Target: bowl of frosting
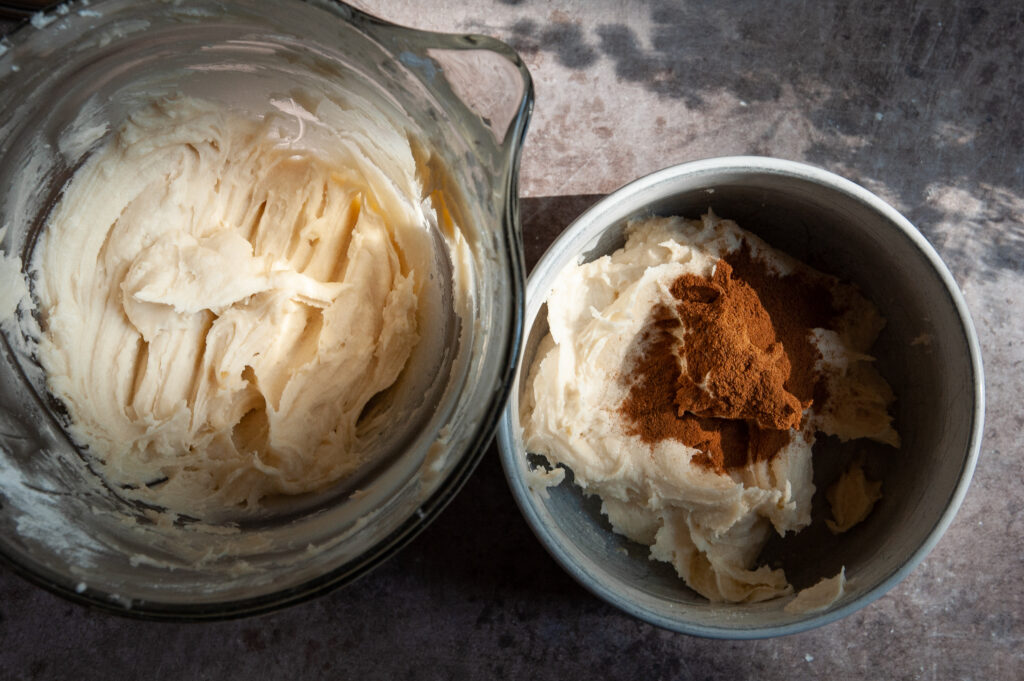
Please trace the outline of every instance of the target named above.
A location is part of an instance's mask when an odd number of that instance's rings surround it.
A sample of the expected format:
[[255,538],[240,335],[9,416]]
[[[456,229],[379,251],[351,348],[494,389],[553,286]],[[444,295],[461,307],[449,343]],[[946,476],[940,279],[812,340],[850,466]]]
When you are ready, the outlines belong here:
[[577,219],[550,247],[528,278],[523,357],[498,434],[503,465],[517,503],[538,538],[561,566],[593,593],[640,619],[675,631],[719,638],[754,638],[800,632],[844,617],[884,594],[920,562],[950,524],[969,484],[980,447],[984,385],[977,339],[960,291],[938,256],[920,233],[891,206],[855,183],[806,164],[759,157],[730,157],[681,164],[639,179],[606,197]]
[[486,37],[431,34],[393,26],[336,2],[217,2],[112,1],[67,3],[26,23],[0,45],[0,88],[20,94],[0,102],[0,273],[5,291],[0,300],[0,556],[18,572],[68,598],[143,617],[201,618],[234,616],[275,609],[349,582],[393,553],[436,515],[468,476],[492,436],[517,359],[523,300],[522,260],[516,212],[517,162],[532,99],[529,75],[513,50]]

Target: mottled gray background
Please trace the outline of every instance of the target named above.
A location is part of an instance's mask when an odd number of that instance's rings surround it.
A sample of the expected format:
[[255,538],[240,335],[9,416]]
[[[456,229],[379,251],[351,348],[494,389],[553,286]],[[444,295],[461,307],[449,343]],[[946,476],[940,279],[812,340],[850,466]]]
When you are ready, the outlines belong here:
[[1024,18],[1019,0],[914,2],[909,0],[864,2],[797,0],[729,2],[481,0],[467,5],[453,0],[361,0],[358,5],[387,20],[421,28],[495,35],[520,50],[535,80],[537,102],[522,164],[524,236],[531,264],[571,219],[600,196],[644,173],[682,161],[725,154],[754,153],[812,162],[868,186],[905,213],[940,251],[964,291],[978,330],[986,363],[988,403],[983,450],[972,487],[952,527],[923,564],[888,595],[845,620],[805,634],[755,642],[717,642],[668,633],[631,619],[591,596],[563,574],[529,533],[506,487],[493,446],[471,480],[440,519],[397,556],[355,585],[277,614],[226,623],[178,625],[131,621],[70,605],[0,569],[0,679],[249,678],[578,679],[1019,679],[1024,672],[1024,465],[1019,444],[1023,326],[1018,308],[1024,292]]

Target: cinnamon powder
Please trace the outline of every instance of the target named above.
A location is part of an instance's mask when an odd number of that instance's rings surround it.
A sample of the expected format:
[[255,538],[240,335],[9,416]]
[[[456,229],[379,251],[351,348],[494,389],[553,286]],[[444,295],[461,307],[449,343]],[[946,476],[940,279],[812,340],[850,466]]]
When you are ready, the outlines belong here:
[[[722,473],[753,461],[771,460],[790,440],[792,430],[800,430],[803,412],[816,401],[825,400],[824,382],[813,367],[820,356],[810,339],[812,328],[830,328],[838,316],[831,291],[837,280],[804,268],[782,277],[753,255],[745,242],[741,248],[718,262],[711,278],[683,274],[670,287],[674,303],[654,309],[650,323],[641,335],[631,371],[625,378],[631,388],[620,409],[632,433],[650,444],[671,438],[701,452],[694,461]],[[683,327],[682,342],[676,336]]]

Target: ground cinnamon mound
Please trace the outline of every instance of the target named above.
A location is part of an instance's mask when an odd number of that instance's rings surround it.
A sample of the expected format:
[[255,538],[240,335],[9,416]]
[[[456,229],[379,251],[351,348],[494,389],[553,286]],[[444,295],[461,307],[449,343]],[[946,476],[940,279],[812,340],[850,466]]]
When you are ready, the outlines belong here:
[[699,416],[754,421],[759,427],[779,430],[799,427],[804,404],[784,387],[791,374],[791,363],[776,335],[771,319],[759,300],[757,292],[743,281],[732,276],[732,267],[723,261],[718,263],[711,281],[692,275],[684,275],[674,282],[671,292],[678,302],[676,311],[686,330],[683,348],[687,371],[678,377],[675,400],[679,416],[689,413]]
[[802,402],[824,400],[814,393],[823,389],[824,381],[813,368],[820,358],[820,354],[812,342],[810,332],[814,328],[835,329],[837,320],[844,310],[838,309],[834,302],[833,290],[841,284],[836,278],[802,267],[785,276],[779,275],[763,261],[753,256],[746,242],[742,248],[723,259],[733,268],[733,277],[744,282],[756,291],[760,302],[770,318],[777,337],[782,344],[791,366],[791,373],[784,386]]
[[693,460],[720,473],[774,457],[790,440],[792,430],[800,430],[803,410],[825,397],[823,379],[814,369],[820,355],[810,339],[813,328],[831,328],[839,312],[834,308],[832,290],[837,280],[803,268],[782,276],[752,254],[747,243],[717,263],[712,276],[681,275],[670,288],[674,303],[656,308],[638,344],[632,369],[626,377],[630,391],[620,408],[632,434],[651,444],[667,439],[677,440],[701,453]]

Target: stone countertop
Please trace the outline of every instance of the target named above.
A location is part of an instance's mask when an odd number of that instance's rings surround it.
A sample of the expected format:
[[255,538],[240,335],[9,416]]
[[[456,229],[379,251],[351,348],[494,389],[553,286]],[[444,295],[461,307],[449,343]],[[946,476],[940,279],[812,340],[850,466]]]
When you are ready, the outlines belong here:
[[1024,666],[1024,461],[1020,444],[1024,322],[1017,309],[1024,296],[1024,20],[1017,0],[843,2],[839,0],[717,3],[661,0],[482,0],[469,7],[453,0],[360,0],[357,5],[385,19],[419,28],[488,34],[507,41],[521,53],[535,79],[536,105],[523,156],[521,181],[523,230],[530,265],[569,222],[596,199],[638,176],[678,162],[728,154],[759,154],[810,162],[859,182],[892,203],[921,229],[949,265],[972,311],[984,354],[988,397],[983,449],[971,488],[955,521],[927,559],[888,595],[840,622],[797,636],[748,642],[711,641],[666,632],[632,619],[590,595],[564,574],[531,534],[510,497],[493,445],[473,477],[438,520],[389,562],[350,587],[271,615],[211,624],[164,624],[129,620],[71,605],[0,568],[0,679],[494,678],[623,679],[1018,679]]

